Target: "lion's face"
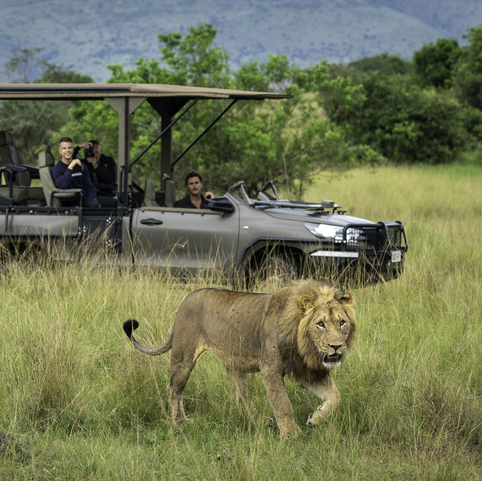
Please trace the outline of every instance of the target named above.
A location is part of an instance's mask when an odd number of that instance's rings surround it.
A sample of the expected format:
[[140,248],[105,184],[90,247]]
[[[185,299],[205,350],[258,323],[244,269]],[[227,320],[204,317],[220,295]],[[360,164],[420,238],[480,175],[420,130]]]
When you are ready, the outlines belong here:
[[325,298],[321,297],[313,298],[307,296],[298,298],[298,307],[302,315],[298,333],[298,346],[300,354],[304,357],[307,364],[316,364],[321,362],[326,369],[330,369],[340,366],[344,356],[348,350],[355,334],[355,311],[354,302],[350,294],[346,294],[342,297],[338,296]]
[[334,301],[335,305],[333,307],[326,304],[315,309],[308,329],[309,335],[322,360],[323,365],[329,369],[340,366],[343,355],[348,351],[347,340],[351,331],[352,325],[351,321],[345,310],[340,306],[338,302]]

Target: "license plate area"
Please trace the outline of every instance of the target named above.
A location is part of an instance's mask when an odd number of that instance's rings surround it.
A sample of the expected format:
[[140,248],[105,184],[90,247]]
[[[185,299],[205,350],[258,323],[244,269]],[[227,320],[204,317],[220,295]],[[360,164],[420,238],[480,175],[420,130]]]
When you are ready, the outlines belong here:
[[392,251],[391,254],[391,261],[392,263],[401,262],[402,258],[401,255],[401,251]]

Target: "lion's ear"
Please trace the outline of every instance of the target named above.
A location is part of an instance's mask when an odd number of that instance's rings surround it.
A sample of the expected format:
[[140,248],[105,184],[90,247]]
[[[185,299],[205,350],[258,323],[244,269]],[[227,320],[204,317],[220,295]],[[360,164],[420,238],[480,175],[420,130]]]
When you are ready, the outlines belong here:
[[348,306],[354,304],[354,300],[350,293],[346,293],[340,298],[339,302]]
[[307,309],[311,307],[315,307],[314,304],[314,300],[310,297],[305,295],[298,298],[297,303],[298,308],[301,314],[304,315]]

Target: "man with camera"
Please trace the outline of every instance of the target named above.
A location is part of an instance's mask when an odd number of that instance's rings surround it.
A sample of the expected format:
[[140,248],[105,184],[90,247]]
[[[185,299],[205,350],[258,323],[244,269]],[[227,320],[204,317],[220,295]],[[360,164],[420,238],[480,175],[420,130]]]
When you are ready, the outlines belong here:
[[202,178],[201,174],[195,171],[190,171],[185,178],[185,185],[188,191],[188,195],[182,199],[175,202],[174,207],[202,209],[207,207],[209,200],[213,198],[213,194],[210,192],[206,192],[204,196],[202,193]]
[[104,155],[100,147],[100,143],[96,140],[89,140],[78,145],[74,150],[73,156],[77,159],[80,149],[84,149],[84,153],[85,159],[81,159],[87,167],[92,181],[95,187],[98,196],[105,197],[113,197],[117,190],[116,178],[117,176],[117,166],[115,160],[111,157]]
[[[99,202],[87,168],[80,160],[74,157],[74,151],[72,139],[63,136],[59,143],[59,151],[61,155],[61,160],[52,168],[52,177],[55,184],[59,189],[82,189],[82,204],[86,207],[99,207]],[[63,205],[78,205],[73,201],[69,201],[65,200]]]

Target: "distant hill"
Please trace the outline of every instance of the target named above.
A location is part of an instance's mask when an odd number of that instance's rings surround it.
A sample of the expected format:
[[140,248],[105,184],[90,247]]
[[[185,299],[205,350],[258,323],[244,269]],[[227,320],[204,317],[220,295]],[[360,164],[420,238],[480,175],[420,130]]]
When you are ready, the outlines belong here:
[[302,67],[315,64],[324,59],[332,63],[344,63],[385,52],[398,54],[407,59],[425,43],[441,38],[455,38],[460,41],[469,28],[482,24],[482,2],[478,0],[349,0],[275,0],[269,3],[264,0],[202,0],[68,0],[19,0],[15,2],[0,0],[1,9],[0,24],[0,72],[11,56],[10,50],[14,48],[42,47],[45,59],[53,63],[73,66],[75,71],[93,76],[96,81],[103,81],[110,77],[106,65],[118,63],[129,69],[140,56],[148,58],[159,58],[157,34],[178,31],[186,34],[190,26],[206,22],[212,23],[219,30],[216,43],[229,53],[233,68],[237,68],[243,63],[255,60],[265,61],[269,54],[286,53],[292,62]]

